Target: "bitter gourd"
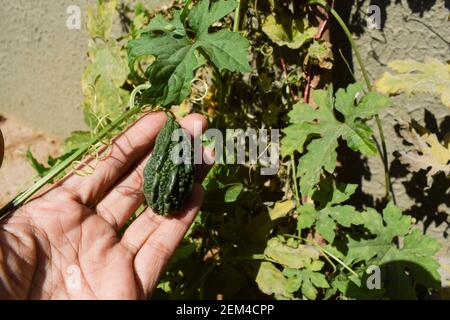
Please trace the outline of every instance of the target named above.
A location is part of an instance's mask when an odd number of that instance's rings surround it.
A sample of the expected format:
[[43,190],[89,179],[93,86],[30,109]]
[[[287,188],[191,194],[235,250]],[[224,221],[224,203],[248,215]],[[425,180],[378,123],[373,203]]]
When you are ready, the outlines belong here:
[[[179,211],[192,187],[194,180],[194,170],[192,153],[188,160],[177,164],[172,156],[175,145],[185,144],[188,148],[188,152],[192,152],[190,141],[185,133],[178,141],[172,141],[172,135],[174,131],[181,128],[172,116],[168,116],[166,123],[157,136],[154,148],[144,169],[144,180],[143,191],[148,206],[157,214],[165,216],[175,213]],[[174,150],[182,149],[180,147]]]

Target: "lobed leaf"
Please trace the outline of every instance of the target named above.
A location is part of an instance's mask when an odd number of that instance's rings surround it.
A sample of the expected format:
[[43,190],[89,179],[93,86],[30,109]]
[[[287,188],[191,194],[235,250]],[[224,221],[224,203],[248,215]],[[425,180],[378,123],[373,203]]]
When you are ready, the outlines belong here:
[[143,93],[141,103],[167,106],[173,104],[179,104],[188,96],[195,71],[208,60],[219,70],[225,70],[247,72],[251,70],[247,58],[247,50],[250,44],[242,35],[223,29],[214,33],[208,33],[209,26],[229,13],[236,7],[236,2],[231,0],[222,0],[215,2],[211,5],[209,0],[202,0],[190,11],[187,17],[187,22],[195,33],[195,37],[188,36],[183,23],[180,10],[173,11],[173,19],[169,21],[165,20],[161,15],[157,15],[149,25],[148,29],[137,39],[131,40],[128,44],[129,67],[133,76],[137,78],[136,62],[145,57],[154,57],[155,61],[145,70],[145,75],[150,82],[151,87]]
[[[287,155],[297,151],[304,154],[300,159],[297,172],[300,179],[300,190],[303,195],[310,196],[313,192],[315,186],[320,180],[321,175],[325,172],[333,173],[337,164],[337,155],[338,139],[343,139],[352,150],[357,151],[369,156],[376,154],[377,150],[375,142],[372,137],[372,130],[362,121],[375,115],[390,104],[389,98],[376,93],[370,93],[364,96],[359,101],[359,97],[363,94],[362,84],[356,83],[348,86],[346,90],[339,88],[334,99],[331,85],[328,90],[315,90],[311,96],[318,106],[318,108],[303,103],[299,103],[295,105],[289,115],[291,125],[283,130],[284,136],[282,140],[282,154]],[[340,112],[344,119],[340,121],[335,115],[335,111]],[[304,153],[304,143],[308,152]]]

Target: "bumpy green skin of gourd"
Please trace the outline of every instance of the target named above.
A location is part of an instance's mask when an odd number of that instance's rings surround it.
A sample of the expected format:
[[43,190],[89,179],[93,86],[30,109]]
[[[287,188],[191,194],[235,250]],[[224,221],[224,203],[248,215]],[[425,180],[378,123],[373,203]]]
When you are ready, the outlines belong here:
[[[187,194],[191,191],[194,180],[194,167],[192,162],[193,156],[190,157],[191,162],[186,164],[182,162],[179,164],[174,163],[171,154],[174,147],[180,143],[179,141],[172,141],[172,134],[176,129],[180,129],[180,125],[170,116],[161,130],[157,137],[153,151],[144,169],[144,183],[143,190],[148,206],[157,214],[165,216],[178,212],[181,208],[186,198]],[[185,138],[184,142],[189,144],[189,140]]]

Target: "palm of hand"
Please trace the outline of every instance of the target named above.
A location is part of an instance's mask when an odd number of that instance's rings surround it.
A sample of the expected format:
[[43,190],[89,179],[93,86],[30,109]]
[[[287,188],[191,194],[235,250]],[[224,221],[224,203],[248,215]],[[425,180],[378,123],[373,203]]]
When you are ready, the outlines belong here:
[[[203,189],[196,183],[183,211],[171,218],[157,216],[147,209],[129,226],[120,238],[116,234],[143,201],[142,188],[142,172],[146,157],[157,133],[165,121],[165,115],[160,112],[144,117],[114,142],[110,156],[98,165],[94,174],[89,177],[70,176],[20,209],[5,223],[0,226],[0,298],[37,299],[132,299],[148,297],[154,289],[164,268],[195,217],[203,198]],[[203,129],[206,123],[197,115],[192,115],[182,120],[181,124],[189,131],[196,120],[201,121]],[[134,162],[135,168],[129,168]]]

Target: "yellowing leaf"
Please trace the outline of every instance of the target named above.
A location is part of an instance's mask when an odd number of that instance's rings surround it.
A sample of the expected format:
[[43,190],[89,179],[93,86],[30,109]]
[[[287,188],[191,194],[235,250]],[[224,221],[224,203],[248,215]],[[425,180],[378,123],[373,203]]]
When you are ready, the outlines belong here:
[[442,171],[448,176],[450,173],[450,143],[446,146],[442,145],[434,134],[424,131],[423,135],[418,134],[415,129],[405,123],[401,123],[400,133],[405,140],[413,146],[404,152],[400,152],[400,162],[408,166],[409,170],[413,172],[417,172],[421,170],[429,170],[426,176],[430,177]]
[[319,257],[319,253],[314,247],[307,245],[300,245],[296,248],[291,247],[283,243],[277,238],[272,238],[267,242],[267,246],[264,252],[266,256],[274,260],[284,266],[290,268],[302,268],[313,260],[317,260]]
[[376,87],[381,93],[392,94],[396,94],[403,91],[409,94],[412,92],[429,93],[440,97],[443,104],[450,108],[450,65],[442,63],[436,59],[427,57],[423,63],[417,62],[411,59],[401,60],[394,60],[387,65],[400,74],[394,75],[386,71],[381,78],[376,83]]
[[115,11],[117,0],[108,0],[104,1],[99,1],[96,14],[93,7],[89,6],[87,10],[87,29],[89,33],[92,38],[98,38],[107,39],[109,36],[112,29]]
[[91,63],[87,65],[82,77],[82,90],[86,95],[86,90],[89,90],[88,86],[94,85],[96,80],[100,77],[109,79],[115,87],[121,87],[126,80],[128,76],[129,71],[126,58],[126,52],[113,41],[109,41],[104,44],[97,44],[92,41],[89,44],[89,59]]
[[309,46],[307,55],[305,58],[305,64],[310,63],[318,65],[322,68],[327,69],[331,69],[333,65],[333,56],[332,47],[331,43],[324,41],[315,41]]
[[91,139],[91,135],[89,132],[85,131],[75,131],[71,133],[71,135],[64,140],[64,152],[69,152],[73,150],[77,149],[85,144]]
[[294,201],[290,200],[285,200],[287,201],[282,201],[276,202],[273,208],[269,209],[269,215],[271,219],[271,220],[275,220],[279,218],[283,217],[287,215],[291,209],[293,209],[295,204]]
[[282,272],[275,267],[272,263],[263,261],[261,264],[256,277],[256,282],[260,290],[264,293],[270,295],[274,294],[277,295],[285,295],[285,289],[287,282],[286,278],[283,276]]
[[262,27],[264,32],[272,41],[280,46],[287,46],[292,49],[297,49],[301,47],[304,43],[311,40],[317,32],[317,28],[313,27],[308,27],[303,21],[297,20],[292,20],[288,22],[283,23],[278,23],[275,17],[271,15],[272,16],[268,16]]
[[90,127],[95,127],[97,123],[96,117],[108,116],[116,116],[122,112],[128,101],[128,92],[121,88],[128,76],[128,69],[125,51],[121,48],[113,41],[108,41],[102,45],[91,41],[89,45],[89,58],[90,62],[86,67],[83,73],[82,80],[82,89],[86,99],[84,106],[87,122]]

